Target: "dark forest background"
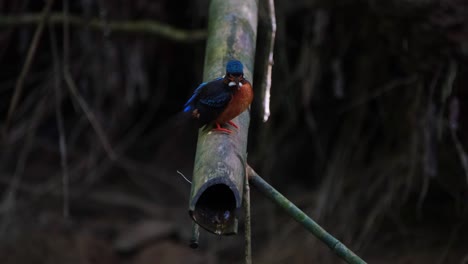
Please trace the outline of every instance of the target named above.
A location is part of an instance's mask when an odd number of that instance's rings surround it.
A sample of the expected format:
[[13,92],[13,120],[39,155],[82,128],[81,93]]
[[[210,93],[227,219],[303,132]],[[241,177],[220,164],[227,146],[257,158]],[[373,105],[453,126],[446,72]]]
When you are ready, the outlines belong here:
[[[64,9],[81,20],[66,27],[59,20],[45,24],[31,58],[28,71],[24,71],[40,19],[26,20],[32,14],[40,15],[48,1],[0,0],[0,210],[0,264],[21,263],[238,263],[243,261],[243,236],[221,237],[202,232],[201,247],[195,251],[188,247],[191,223],[187,213],[190,186],[176,170],[191,178],[197,131],[179,116],[183,105],[202,79],[209,1],[98,0],[56,1],[51,5],[51,17],[61,15]],[[248,162],[257,172],[329,231],[369,263],[468,263],[467,189],[468,185],[468,63],[468,2],[461,0],[406,0],[278,1],[276,7],[278,27],[273,66],[271,118],[266,124],[262,122],[261,93],[257,90],[252,109]],[[329,249],[253,190],[252,195],[253,263],[342,263]],[[129,23],[142,20],[159,23],[181,30],[187,37],[174,38],[174,30],[164,34],[133,29],[124,30],[113,28],[112,23]],[[257,54],[264,52],[267,23],[264,1],[259,1],[260,16]],[[261,65],[257,64],[254,85],[262,81]],[[93,19],[100,27],[86,23]]]

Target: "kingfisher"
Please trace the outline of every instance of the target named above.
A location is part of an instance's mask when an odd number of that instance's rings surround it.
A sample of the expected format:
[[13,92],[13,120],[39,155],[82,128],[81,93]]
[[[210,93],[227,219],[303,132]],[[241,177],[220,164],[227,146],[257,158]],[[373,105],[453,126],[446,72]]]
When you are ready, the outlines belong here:
[[247,109],[253,100],[253,92],[251,83],[244,78],[243,65],[239,60],[230,60],[226,65],[226,72],[224,76],[201,84],[197,87],[191,97],[184,106],[184,112],[191,113],[192,117],[198,120],[201,127],[206,125],[215,126],[212,130],[231,134],[233,132],[229,129],[221,126],[227,123],[238,130],[238,126],[231,120],[239,115]]

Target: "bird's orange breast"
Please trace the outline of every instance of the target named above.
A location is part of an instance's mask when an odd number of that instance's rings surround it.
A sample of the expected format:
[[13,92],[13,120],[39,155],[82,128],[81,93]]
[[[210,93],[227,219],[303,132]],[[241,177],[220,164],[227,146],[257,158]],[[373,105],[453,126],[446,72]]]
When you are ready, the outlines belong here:
[[233,95],[225,110],[219,115],[215,122],[221,123],[225,123],[231,120],[242,113],[248,108],[251,103],[253,99],[253,92],[251,84],[247,80],[243,80],[242,85]]

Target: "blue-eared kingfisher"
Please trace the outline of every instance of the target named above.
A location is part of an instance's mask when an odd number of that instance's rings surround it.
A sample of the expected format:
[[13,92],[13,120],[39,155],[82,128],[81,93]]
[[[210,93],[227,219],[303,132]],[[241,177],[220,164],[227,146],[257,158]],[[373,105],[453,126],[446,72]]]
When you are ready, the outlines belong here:
[[244,78],[243,65],[239,60],[229,60],[226,66],[226,72],[224,76],[201,84],[197,87],[191,97],[184,106],[184,112],[191,113],[192,117],[199,120],[200,127],[205,125],[216,126],[213,130],[228,133],[233,132],[226,128],[221,127],[222,124],[229,124],[237,129],[237,125],[230,120],[239,115],[247,109],[253,100],[253,92],[251,83]]

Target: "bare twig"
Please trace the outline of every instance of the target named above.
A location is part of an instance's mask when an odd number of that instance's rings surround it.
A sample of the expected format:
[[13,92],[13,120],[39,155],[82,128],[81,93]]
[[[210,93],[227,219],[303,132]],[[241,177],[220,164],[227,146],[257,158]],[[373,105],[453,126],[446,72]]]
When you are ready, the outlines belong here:
[[460,264],[467,264],[468,262],[468,254],[465,254],[460,262]]
[[451,248],[452,248],[459,237],[460,235],[460,230],[465,222],[463,221],[459,221],[452,229],[448,238],[445,243],[446,244],[443,250],[441,255],[439,257],[437,263],[438,264],[446,263],[447,261],[447,257]]
[[468,156],[457,134],[458,124],[457,126],[459,111],[459,103],[457,98],[453,98],[451,102],[450,109],[450,127],[451,137],[456,149],[458,155],[460,160],[460,162],[464,171],[467,183],[468,185]]
[[413,83],[417,81],[418,80],[418,76],[416,75],[412,75],[407,77],[396,79],[395,79],[387,83],[380,88],[376,89],[375,92],[370,93],[356,99],[347,104],[343,107],[342,108],[340,112],[344,112],[348,111],[353,108],[357,107],[377,98],[383,95],[388,92],[400,87],[404,87]]
[[64,78],[67,85],[73,97],[78,103],[80,107],[86,116],[91,125],[95,131],[100,140],[101,144],[111,160],[116,160],[117,155],[112,148],[107,138],[103,129],[99,123],[97,119],[86,102],[79,93],[75,83],[73,80],[71,75],[67,68],[64,65]]
[[[47,96],[45,96],[39,101],[30,122],[28,126],[28,133],[25,138],[23,147],[19,156],[17,160],[15,170],[11,180],[10,181],[8,188],[5,192],[1,206],[1,210],[4,211],[9,212],[14,209],[16,201],[16,194],[19,187],[26,168],[26,163],[32,148],[35,137],[36,129],[43,114],[46,108]],[[8,223],[9,217],[4,217],[0,227],[0,233],[4,232],[6,227]],[[8,214],[5,216],[9,216]]]
[[63,37],[64,41],[63,64],[63,75],[68,88],[70,91],[73,97],[78,103],[86,116],[86,117],[96,133],[99,138],[104,149],[111,160],[116,160],[117,156],[110,144],[103,130],[96,117],[89,107],[85,100],[81,96],[71,75],[68,61],[69,57],[68,51],[69,45],[68,23],[70,22],[70,18],[67,14],[68,10],[67,11],[65,7],[63,17],[66,18],[60,21],[63,22],[63,25],[64,32]]
[[[137,172],[137,176],[143,173],[145,177],[148,175],[154,176],[154,168],[147,166],[143,163],[139,163],[131,164],[122,157],[119,157],[118,162],[114,162],[108,159],[106,159],[98,163],[96,167],[86,176],[93,180],[86,183],[91,184],[99,179],[112,168],[113,165],[117,165],[121,168],[129,169],[133,172]],[[142,117],[124,136],[115,146],[115,151],[119,153],[124,153],[127,148],[137,140],[142,133],[151,123],[158,107],[154,105],[152,105],[149,110]],[[59,195],[58,190],[62,184],[56,180],[63,173],[61,172],[53,176],[48,180],[42,183],[28,189],[34,196],[35,201],[48,194]],[[78,161],[74,164],[70,162],[69,173],[70,180],[77,181],[85,175],[81,171],[85,165],[84,165],[82,161]],[[167,177],[157,177],[156,179],[178,191],[181,195],[186,193],[186,191],[180,189],[181,184],[175,184],[167,179]],[[81,117],[78,123],[79,125],[73,128],[73,132],[70,136],[68,142],[69,146],[71,146],[73,139],[73,133],[79,134],[81,124],[85,124],[88,122],[86,117]],[[26,126],[26,124],[22,130],[27,131],[26,135],[28,135],[31,130],[31,123]],[[69,195],[77,197],[81,192],[72,193],[71,189]],[[99,157],[95,153],[91,153],[95,160]],[[18,188],[25,187],[23,182]],[[131,180],[136,180],[136,177],[131,177]],[[148,187],[148,183],[143,183],[147,187]],[[30,119],[35,120],[35,116]],[[155,212],[159,210],[153,208]],[[70,152],[71,148],[67,150]],[[2,182],[0,176],[0,183]],[[74,188],[79,189],[80,187]],[[22,137],[27,138],[27,136]]]
[[263,121],[265,122],[269,119],[270,113],[270,93],[271,89],[272,69],[274,62],[273,57],[275,37],[276,35],[276,18],[275,11],[274,0],[267,0],[267,4],[268,14],[270,21],[271,26],[270,31],[271,29],[271,34],[267,38],[267,48],[269,52],[268,56],[266,57],[267,61],[264,71],[265,78],[262,83],[263,99],[263,112],[264,110]]
[[50,37],[52,50],[52,54],[54,62],[54,79],[55,101],[55,111],[58,133],[59,131],[59,148],[61,165],[62,175],[63,214],[66,219],[69,215],[69,178],[67,156],[67,149],[65,131],[62,111],[61,106],[62,93],[60,85],[61,81],[60,61],[59,60],[58,49],[56,43],[56,37],[54,31],[50,29]]
[[36,23],[39,23],[36,29],[32,40],[27,53],[25,62],[22,68],[19,76],[15,85],[15,91],[11,100],[10,104],[6,118],[4,130],[6,135],[11,121],[12,116],[15,110],[21,95],[22,94],[23,84],[31,66],[34,56],[46,22],[49,15],[51,7],[54,1],[55,0],[48,0],[41,14],[36,15]]
[[181,172],[177,170],[176,172],[180,175],[182,176],[182,178],[190,184],[191,184],[191,181]]
[[[69,21],[70,25],[80,27],[87,27],[94,30],[105,30],[126,33],[143,33],[157,35],[174,41],[185,42],[190,42],[204,40],[207,34],[205,30],[194,30],[190,31],[181,29],[151,20],[129,21],[103,21],[100,19],[95,18],[91,19],[86,19],[76,15],[69,14],[66,16],[61,13],[51,13],[48,20],[51,24],[58,25],[62,24],[65,20]],[[41,14],[29,13],[31,14],[14,15],[16,16],[6,15],[0,15],[0,27],[4,27],[32,25],[39,23],[42,19]]]
[[[460,111],[460,106],[459,101],[457,97],[453,97],[450,102],[449,109],[449,127],[451,135],[452,140],[454,144],[461,163],[462,167],[464,171],[467,183],[468,185],[468,156],[457,134],[459,121]],[[457,75],[457,63],[453,60],[450,62],[446,81],[442,88],[442,99],[441,97],[442,105],[442,110],[443,112],[443,107],[448,98],[452,93],[453,89],[453,85]]]
[[[88,178],[87,185],[92,184],[98,180],[110,169],[112,165],[128,170],[132,172],[137,172],[136,176],[141,174],[154,176],[154,168],[144,163],[139,163],[129,160],[122,156],[118,156],[118,162],[114,162],[110,160],[104,160],[88,174]],[[141,134],[150,124],[158,108],[157,106],[153,105],[133,127],[130,131],[119,140],[117,142],[114,149],[117,153],[123,153],[138,139]],[[175,184],[167,179],[167,177],[156,177],[162,183],[172,187],[180,193],[185,193],[185,190],[180,189],[181,184]],[[140,184],[137,177],[132,177],[130,178],[142,187],[148,188],[148,184],[144,182]],[[57,184],[52,181],[48,185],[52,187]],[[70,170],[75,172],[78,168]],[[72,140],[72,136],[70,136],[70,143]]]
[[[437,143],[437,115],[438,106],[435,104],[434,99],[438,83],[442,73],[442,66],[439,66],[432,78],[431,82],[429,85],[429,90],[427,99],[427,103],[422,132],[424,141],[423,148],[424,146],[423,163],[423,172],[425,176],[430,177],[434,177],[438,174]],[[425,197],[422,197],[423,200]]]
[[455,81],[457,76],[458,70],[458,66],[457,62],[453,58],[448,62],[446,78],[441,88],[439,113],[437,119],[437,136],[440,141],[442,136],[442,132],[445,127],[444,124],[445,120],[444,116],[447,102],[449,98],[452,94],[454,81]]
[[250,197],[250,188],[248,178],[248,174],[246,170],[246,179],[245,179],[243,203],[245,218],[245,263],[248,264],[252,264],[252,258],[251,237],[251,218]]
[[[85,200],[84,200],[82,192],[76,189],[69,192],[69,199],[76,202],[91,201],[95,203],[103,204],[107,207],[130,208],[139,211],[144,214],[156,218],[167,217],[168,213],[167,208],[163,208],[158,206],[153,202],[128,193],[115,190],[100,189],[86,195]],[[51,188],[50,186],[27,183],[24,182],[17,186],[17,191],[25,192],[33,196],[37,200],[39,196],[48,195],[55,197],[61,197],[63,194],[55,188]],[[0,176],[0,186],[8,186],[11,184],[11,180],[4,179],[5,174]],[[0,208],[0,213],[4,213],[9,208]]]

